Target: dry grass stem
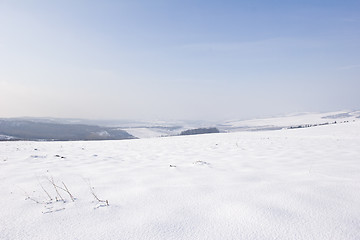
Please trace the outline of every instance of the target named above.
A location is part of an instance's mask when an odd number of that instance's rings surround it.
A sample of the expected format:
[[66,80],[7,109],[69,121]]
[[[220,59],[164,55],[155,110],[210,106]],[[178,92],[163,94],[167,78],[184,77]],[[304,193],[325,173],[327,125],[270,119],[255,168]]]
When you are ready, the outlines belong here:
[[[53,177],[49,178],[51,179],[48,178],[49,181],[53,186],[55,190],[61,201],[65,202],[65,201],[60,194],[57,188],[59,187],[55,184],[55,183],[53,179]],[[57,200],[57,197],[56,198]]]

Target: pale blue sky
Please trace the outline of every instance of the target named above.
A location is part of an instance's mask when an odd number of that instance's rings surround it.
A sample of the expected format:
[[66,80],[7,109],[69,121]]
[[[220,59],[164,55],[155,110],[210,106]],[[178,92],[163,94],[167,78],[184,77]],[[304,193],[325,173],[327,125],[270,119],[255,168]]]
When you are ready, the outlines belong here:
[[360,109],[360,1],[315,1],[185,1],[31,1],[0,1],[0,117],[35,116],[117,119],[186,119],[213,120],[256,117],[307,111],[328,111],[346,109]]

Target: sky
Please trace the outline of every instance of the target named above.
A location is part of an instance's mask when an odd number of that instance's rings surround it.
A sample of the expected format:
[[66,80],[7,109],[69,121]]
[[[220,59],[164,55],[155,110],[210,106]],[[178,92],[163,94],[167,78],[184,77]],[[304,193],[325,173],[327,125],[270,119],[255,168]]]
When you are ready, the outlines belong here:
[[204,0],[102,1],[38,1],[0,0],[0,117],[18,117],[22,116],[103,119],[150,119],[213,120],[242,119],[298,112],[319,112],[360,109],[360,0],[314,0],[292,1],[285,0],[219,1]]

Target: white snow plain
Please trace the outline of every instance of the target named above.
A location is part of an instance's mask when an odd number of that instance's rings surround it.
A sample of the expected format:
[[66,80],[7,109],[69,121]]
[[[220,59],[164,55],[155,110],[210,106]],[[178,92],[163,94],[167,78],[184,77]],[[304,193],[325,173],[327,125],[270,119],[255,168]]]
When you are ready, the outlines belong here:
[[[0,239],[262,239],[360,239],[360,121],[307,128],[257,132],[244,132],[115,141],[69,142],[0,142]],[[54,200],[57,192],[47,179],[52,177],[57,185],[62,186],[62,180],[76,199],[73,203],[66,192],[58,189],[65,202]],[[96,200],[90,190],[89,181],[99,199],[109,201],[109,206]]]

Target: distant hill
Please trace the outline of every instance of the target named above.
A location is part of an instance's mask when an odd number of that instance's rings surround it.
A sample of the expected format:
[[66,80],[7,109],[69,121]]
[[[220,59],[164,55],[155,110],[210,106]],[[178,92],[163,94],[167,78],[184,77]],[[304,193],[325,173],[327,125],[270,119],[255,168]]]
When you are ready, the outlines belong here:
[[196,129],[192,129],[184,131],[181,132],[180,135],[195,135],[200,134],[215,133],[219,133],[220,131],[216,128],[198,128]]
[[34,140],[57,141],[84,140],[113,140],[131,139],[136,138],[125,131],[116,128],[95,126],[96,125],[72,124],[49,123],[24,120],[0,119],[0,135],[7,136],[0,139],[1,140]]

